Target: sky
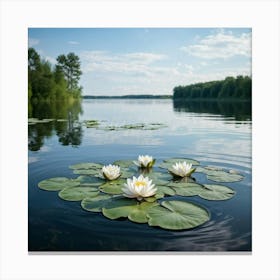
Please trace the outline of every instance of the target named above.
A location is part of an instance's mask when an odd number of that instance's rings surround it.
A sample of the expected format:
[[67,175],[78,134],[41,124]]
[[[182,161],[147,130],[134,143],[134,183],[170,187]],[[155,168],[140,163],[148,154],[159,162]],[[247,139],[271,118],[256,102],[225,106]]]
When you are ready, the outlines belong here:
[[251,76],[251,28],[246,28],[28,28],[28,46],[34,48],[42,58],[47,60],[54,66],[58,55],[73,52],[80,57],[82,74],[80,84],[83,88],[83,95],[108,95],[112,96],[132,94],[146,94],[167,95],[172,93],[175,86],[223,79],[228,76],[247,75]]

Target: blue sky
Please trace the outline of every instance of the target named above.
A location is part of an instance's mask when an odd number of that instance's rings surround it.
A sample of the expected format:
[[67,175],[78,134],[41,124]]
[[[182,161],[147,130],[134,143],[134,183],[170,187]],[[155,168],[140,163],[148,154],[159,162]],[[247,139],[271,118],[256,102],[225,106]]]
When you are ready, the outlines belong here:
[[83,74],[80,81],[84,95],[113,95],[136,94],[171,94],[174,87],[180,85],[185,85],[200,82],[222,79],[228,76],[251,75],[251,29],[247,28],[29,28],[28,37],[29,47],[35,48],[42,58],[47,59],[54,65],[58,55],[73,52],[80,57]]

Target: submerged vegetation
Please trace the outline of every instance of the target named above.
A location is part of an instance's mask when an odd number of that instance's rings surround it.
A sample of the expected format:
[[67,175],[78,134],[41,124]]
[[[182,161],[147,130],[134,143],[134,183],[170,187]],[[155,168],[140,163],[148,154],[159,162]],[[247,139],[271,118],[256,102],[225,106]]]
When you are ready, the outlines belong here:
[[252,79],[248,76],[237,76],[236,78],[232,77],[227,77],[223,80],[207,82],[203,83],[198,83],[185,86],[178,86],[173,89],[173,98],[176,99],[207,100],[213,100],[217,99],[222,100],[235,100],[237,99],[250,101],[252,94]]

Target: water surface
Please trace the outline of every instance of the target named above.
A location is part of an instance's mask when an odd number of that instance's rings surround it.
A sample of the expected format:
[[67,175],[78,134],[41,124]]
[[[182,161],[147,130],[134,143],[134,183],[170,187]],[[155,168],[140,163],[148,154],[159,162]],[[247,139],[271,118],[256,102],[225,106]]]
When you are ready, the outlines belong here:
[[[251,251],[251,115],[250,104],[244,103],[191,102],[185,103],[179,101],[152,99],[130,100],[120,99],[97,99],[95,100],[85,100],[81,103],[68,106],[49,104],[38,104],[29,110],[29,117],[67,119],[64,121],[33,125],[29,125],[29,187],[28,191],[29,209],[29,251],[211,251]],[[135,159],[140,154],[149,154],[156,158],[157,162],[170,157],[185,157],[197,159],[203,165],[212,165],[236,170],[245,176],[243,181],[223,184],[234,189],[237,193],[232,199],[225,201],[209,201],[196,197],[180,197],[181,200],[194,201],[208,208],[211,213],[210,221],[192,230],[170,231],[142,224],[133,223],[127,220],[109,220],[99,213],[91,213],[83,210],[78,202],[63,201],[58,197],[57,192],[49,192],[41,190],[37,187],[39,181],[53,177],[76,177],[67,166],[81,162],[99,162],[108,164],[120,159]],[[156,130],[129,130],[107,131],[77,125],[76,121],[91,120],[98,119],[103,126],[110,125],[116,126],[139,123],[164,123],[166,127]],[[193,177],[202,183],[210,183],[202,173],[194,173]]]

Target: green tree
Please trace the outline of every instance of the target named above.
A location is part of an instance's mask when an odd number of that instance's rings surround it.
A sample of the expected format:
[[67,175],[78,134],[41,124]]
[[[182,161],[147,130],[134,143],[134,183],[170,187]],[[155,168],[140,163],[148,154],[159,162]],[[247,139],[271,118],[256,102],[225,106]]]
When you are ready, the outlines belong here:
[[65,55],[60,55],[57,57],[56,72],[60,72],[63,73],[65,79],[66,79],[68,91],[75,96],[80,95],[81,91],[81,87],[78,85],[80,77],[82,73],[81,68],[80,70],[81,65],[80,60],[78,56],[71,52],[71,53],[67,54],[67,56]]

